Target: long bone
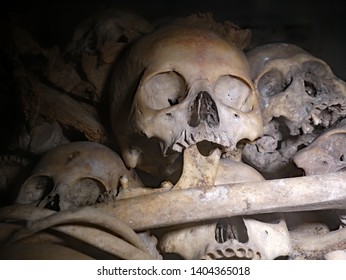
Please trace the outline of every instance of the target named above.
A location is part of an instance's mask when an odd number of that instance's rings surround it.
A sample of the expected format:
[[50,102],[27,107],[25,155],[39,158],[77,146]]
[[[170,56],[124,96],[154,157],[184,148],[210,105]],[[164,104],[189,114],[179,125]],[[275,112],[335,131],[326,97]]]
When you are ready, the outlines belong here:
[[292,212],[329,209],[346,209],[346,172],[338,172],[338,173],[262,181],[258,182],[241,183],[204,187],[191,188],[161,192],[148,195],[115,201],[110,204],[105,203],[95,205],[127,223],[133,229],[137,231],[193,222],[216,219],[224,217],[265,213]]

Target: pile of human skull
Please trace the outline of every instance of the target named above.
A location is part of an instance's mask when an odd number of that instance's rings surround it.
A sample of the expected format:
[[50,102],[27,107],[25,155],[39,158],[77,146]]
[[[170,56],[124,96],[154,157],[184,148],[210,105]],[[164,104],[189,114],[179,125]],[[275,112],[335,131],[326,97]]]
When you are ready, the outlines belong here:
[[[346,84],[335,76],[326,63],[294,45],[281,43],[263,45],[249,50],[250,32],[230,22],[216,23],[210,14],[197,14],[155,27],[133,13],[112,10],[94,16],[81,24],[63,56],[57,49],[43,49],[22,29],[13,26],[13,43],[18,47],[14,59],[21,68],[13,73],[18,82],[26,121],[11,148],[24,150],[32,156],[23,160],[7,157],[1,163],[1,191],[15,198],[0,209],[0,258],[41,259],[102,259],[106,258],[137,259],[346,259],[346,172],[345,148],[346,130]],[[39,68],[26,65],[21,59],[23,55],[43,58],[46,63]]]

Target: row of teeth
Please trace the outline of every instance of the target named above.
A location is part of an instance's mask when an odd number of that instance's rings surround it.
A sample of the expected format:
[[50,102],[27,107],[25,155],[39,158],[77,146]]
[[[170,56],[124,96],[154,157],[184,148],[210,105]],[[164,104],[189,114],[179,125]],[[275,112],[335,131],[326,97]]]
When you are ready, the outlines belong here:
[[[332,125],[341,117],[345,117],[346,113],[346,112],[344,112],[335,118],[335,116],[333,116],[333,110],[334,112],[337,107],[329,106],[324,108],[315,108],[315,112],[311,113],[311,115],[309,119],[309,123],[303,123],[301,127],[303,134],[308,134],[312,133],[314,129],[313,125],[316,126],[320,125],[326,128],[330,127]],[[341,111],[343,111],[343,108],[341,108]]]
[[184,130],[181,135],[174,144],[172,148],[174,150],[178,152],[181,152],[192,145],[205,140],[222,146],[226,148],[224,150],[235,149],[235,147],[234,143],[230,140],[229,139],[225,133],[218,135],[220,134],[210,133],[205,133],[197,132],[196,134],[192,134],[192,133],[187,134],[186,130]]

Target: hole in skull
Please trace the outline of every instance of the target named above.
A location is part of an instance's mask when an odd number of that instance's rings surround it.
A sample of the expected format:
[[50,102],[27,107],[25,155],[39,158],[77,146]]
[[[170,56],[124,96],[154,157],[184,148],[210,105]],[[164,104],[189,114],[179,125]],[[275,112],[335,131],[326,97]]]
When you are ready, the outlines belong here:
[[38,175],[40,176],[34,176],[29,178],[23,185],[19,193],[17,198],[17,202],[21,204],[26,204],[40,201],[45,197],[52,191],[54,187],[54,183],[52,178],[47,176],[42,176]]
[[168,101],[171,107],[172,106],[173,106],[179,103],[179,98],[175,98],[171,99],[168,99]]
[[52,197],[48,196],[49,202],[45,205],[44,209],[45,208],[55,211],[60,211],[60,207],[59,204],[60,200],[59,198],[59,194],[55,194],[54,197]]
[[297,151],[304,149],[306,146],[305,144],[300,144],[299,146],[298,144]]
[[313,97],[316,97],[317,93],[317,90],[311,82],[305,81],[304,82],[305,92],[309,95]]
[[319,92],[321,91],[320,79],[318,76],[311,72],[305,72],[303,77],[304,81],[305,92],[310,96],[312,97],[316,97]]
[[160,73],[152,77],[143,83],[143,89],[140,94],[143,101],[148,107],[155,110],[159,110],[173,106],[177,104],[185,98],[186,93],[187,89],[185,81],[177,72],[172,71],[170,72]]
[[215,240],[219,243],[223,243],[227,241],[227,240],[236,239],[238,242],[245,243],[249,241],[249,239],[244,221],[241,217],[232,217],[230,218],[220,219],[216,226],[215,233]]
[[292,82],[292,77],[287,78],[283,76],[282,72],[276,69],[274,69],[267,72],[263,75],[262,76],[258,82],[258,89],[260,94],[264,97],[270,97],[280,93],[284,91],[289,87]]
[[340,161],[344,161],[344,155],[341,155],[339,159]]
[[106,194],[106,189],[102,182],[92,178],[82,178],[82,179],[78,181],[76,185],[74,186],[74,190],[71,196],[71,201],[73,205],[78,207],[83,206],[96,204],[99,200],[100,202],[100,197],[102,194]]
[[200,154],[206,157],[211,155],[215,149],[220,149],[224,148],[220,145],[206,140],[201,141],[196,144],[198,150]]

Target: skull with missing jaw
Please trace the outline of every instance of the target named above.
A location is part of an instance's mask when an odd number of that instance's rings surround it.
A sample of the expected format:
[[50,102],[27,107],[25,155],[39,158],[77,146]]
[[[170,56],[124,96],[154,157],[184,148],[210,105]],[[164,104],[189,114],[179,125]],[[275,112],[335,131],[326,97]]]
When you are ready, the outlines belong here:
[[264,136],[258,139],[255,144],[246,145],[243,151],[244,160],[252,165],[268,179],[287,177],[301,175],[292,162],[292,158],[297,151],[307,146],[327,129],[333,126],[346,116],[346,83],[334,75],[329,66],[322,60],[312,55],[295,45],[291,44],[274,43],[259,46],[248,52],[247,56],[251,69],[251,76],[260,94],[264,125]]
[[118,141],[123,159],[128,167],[135,168],[141,172],[151,175],[156,181],[144,181],[145,185],[160,184],[164,179],[176,183],[182,173],[182,151],[196,144],[201,154],[207,156],[217,147],[224,154],[237,148],[237,143],[244,139],[254,140],[262,134],[262,123],[261,114],[257,100],[257,93],[250,78],[250,73],[247,61],[242,51],[234,44],[232,40],[207,27],[177,23],[160,28],[136,42],[119,61],[114,71],[111,99],[111,118],[113,130]]

